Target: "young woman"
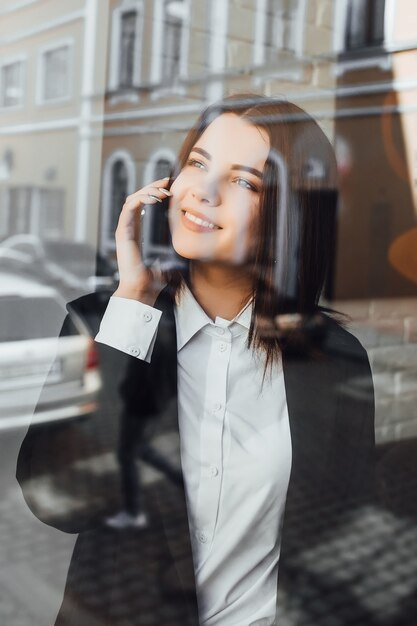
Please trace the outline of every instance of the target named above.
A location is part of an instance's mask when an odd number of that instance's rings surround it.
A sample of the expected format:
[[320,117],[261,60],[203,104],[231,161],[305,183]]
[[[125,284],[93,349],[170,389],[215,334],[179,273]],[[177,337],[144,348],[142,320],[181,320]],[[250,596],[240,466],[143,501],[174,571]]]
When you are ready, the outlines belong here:
[[[253,96],[231,97],[206,109],[185,140],[172,178],[153,182],[126,199],[115,234],[120,283],[109,304],[96,339],[129,355],[129,369],[122,390],[130,411],[156,417],[173,414],[172,430],[178,428],[184,492],[180,499],[186,509],[190,548],[177,551],[167,531],[168,545],[187,603],[197,600],[198,610],[188,622],[210,626],[272,625],[277,618],[277,589],[281,590],[288,608],[302,596],[301,578],[308,574],[302,556],[323,537],[338,530],[355,508],[372,497],[372,463],[374,440],[372,382],[366,353],[357,341],[331,316],[319,307],[319,299],[332,260],[336,197],[336,168],[332,148],[318,125],[302,109],[288,102]],[[140,245],[140,216],[168,198],[172,245],[182,264],[161,274],[143,264]],[[192,565],[192,577],[183,575],[187,559]]]

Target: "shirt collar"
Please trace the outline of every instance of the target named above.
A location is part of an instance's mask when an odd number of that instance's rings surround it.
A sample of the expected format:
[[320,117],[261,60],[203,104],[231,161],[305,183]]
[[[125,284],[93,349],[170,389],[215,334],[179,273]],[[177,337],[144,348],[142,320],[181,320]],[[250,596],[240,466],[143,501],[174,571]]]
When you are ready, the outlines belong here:
[[184,285],[177,299],[175,311],[177,338],[177,351],[181,350],[184,345],[189,342],[194,335],[207,326],[214,326],[217,321],[222,327],[230,326],[234,323],[239,324],[249,331],[252,313],[252,297],[248,302],[236,316],[233,320],[224,320],[218,317],[214,323],[204,311],[194,297],[187,285]]

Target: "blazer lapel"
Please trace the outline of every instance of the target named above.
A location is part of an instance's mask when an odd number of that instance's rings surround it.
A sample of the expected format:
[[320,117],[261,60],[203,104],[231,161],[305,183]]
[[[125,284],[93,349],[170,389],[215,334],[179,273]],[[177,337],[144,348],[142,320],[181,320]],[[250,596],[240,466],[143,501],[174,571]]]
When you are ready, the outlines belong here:
[[186,498],[180,460],[180,443],[178,419],[177,378],[177,342],[173,301],[167,287],[160,294],[155,304],[163,313],[160,323],[151,363],[149,381],[158,406],[160,420],[163,424],[163,433],[169,440],[171,448],[173,444],[176,448],[175,455],[179,461],[179,468],[180,480],[172,481],[165,481],[165,485],[161,482],[161,488],[156,489],[158,505],[160,511],[162,524],[167,542],[170,551],[177,580],[180,584],[180,589],[176,589],[174,583],[171,589],[173,593],[183,593],[186,597],[191,613],[195,615],[195,623],[198,623],[196,596],[192,551],[189,531]]

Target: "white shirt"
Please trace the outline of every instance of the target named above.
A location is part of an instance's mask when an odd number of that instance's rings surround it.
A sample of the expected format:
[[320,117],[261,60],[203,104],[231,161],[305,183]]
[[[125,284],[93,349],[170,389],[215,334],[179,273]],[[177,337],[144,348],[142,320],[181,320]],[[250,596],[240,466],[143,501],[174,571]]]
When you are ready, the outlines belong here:
[[[291,467],[291,442],[282,366],[274,365],[272,376],[267,375],[262,388],[264,358],[246,347],[251,315],[251,304],[244,308],[234,320],[228,321],[219,317],[213,322],[199,306],[190,291],[186,288],[175,308],[178,358],[178,411],[182,461],[195,572],[200,621],[204,626],[268,626],[274,623],[276,609],[277,579],[280,544],[280,531]],[[105,343],[137,357],[150,361],[161,312],[136,301],[113,296],[104,315],[96,340]]]

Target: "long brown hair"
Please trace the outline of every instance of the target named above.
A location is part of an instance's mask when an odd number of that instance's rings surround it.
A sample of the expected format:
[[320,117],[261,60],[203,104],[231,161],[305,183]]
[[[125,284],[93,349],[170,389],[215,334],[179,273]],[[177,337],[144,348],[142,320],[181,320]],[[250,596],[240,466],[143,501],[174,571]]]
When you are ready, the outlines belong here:
[[[298,106],[288,101],[251,94],[226,97],[204,110],[182,144],[173,177],[177,176],[186,163],[192,148],[212,121],[224,113],[232,113],[265,130],[270,138],[270,151],[265,166],[260,202],[257,245],[253,267],[253,287],[254,305],[247,346],[266,352],[266,368],[279,357],[281,351],[300,340],[300,332],[279,332],[277,320],[310,319],[319,312],[318,303],[330,264],[334,245],[334,221],[337,202],[335,156],[330,143],[316,121]],[[187,279],[187,272],[183,270],[166,272],[166,278],[175,295]]]

